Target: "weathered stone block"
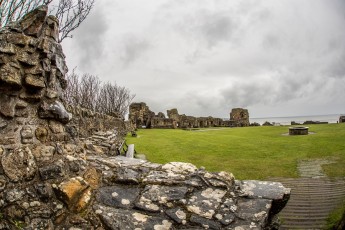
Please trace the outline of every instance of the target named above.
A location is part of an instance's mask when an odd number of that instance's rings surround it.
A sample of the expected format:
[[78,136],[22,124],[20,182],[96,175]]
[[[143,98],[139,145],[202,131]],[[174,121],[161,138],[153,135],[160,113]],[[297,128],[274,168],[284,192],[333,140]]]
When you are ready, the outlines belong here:
[[222,199],[225,195],[227,191],[226,190],[207,188],[203,190],[195,192],[192,195],[189,199],[187,205],[187,209],[191,212],[208,219],[212,219],[213,216],[221,203]]
[[29,37],[24,35],[25,34],[19,33],[10,33],[8,34],[7,35],[7,40],[8,44],[13,44],[18,45],[24,47],[29,43],[30,39]]
[[59,122],[57,122],[53,120],[49,120],[49,126],[50,130],[54,133],[63,133],[65,130],[64,125],[63,125]]
[[31,103],[35,103],[40,101],[42,97],[42,93],[41,91],[37,91],[33,93],[34,92],[22,91],[19,96],[19,98]]
[[0,114],[4,115],[6,117],[13,118],[15,114],[16,98],[12,96],[9,96],[5,94],[0,94]]
[[37,127],[35,131],[35,135],[38,140],[43,143],[47,141],[48,137],[48,131],[45,127],[41,126],[40,126],[38,127]]
[[55,147],[51,146],[41,145],[37,145],[33,150],[33,155],[34,155],[37,162],[41,163],[48,162],[52,161],[55,153]]
[[0,68],[0,83],[3,84],[7,85],[17,90],[22,88],[21,81],[21,76],[20,71],[16,68],[13,67],[8,64],[5,65],[1,67]]
[[53,191],[51,185],[48,183],[39,183],[41,184],[37,184],[34,186],[36,190],[38,196],[41,200],[46,202],[50,199],[51,199],[53,195]]
[[120,186],[112,186],[108,187],[103,187],[98,190],[96,197],[98,202],[108,206],[110,206],[118,208],[129,208],[133,207],[134,202],[139,195],[140,191],[140,188],[136,187]]
[[45,35],[52,38],[57,42],[58,42],[59,38],[59,22],[57,18],[55,16],[49,15],[46,21],[49,29],[46,29],[45,31]]
[[91,196],[91,190],[89,189],[89,185],[83,178],[79,177],[75,177],[61,183],[58,187],[54,188],[54,190],[58,198],[68,206],[70,210],[79,211],[85,208],[90,200]]
[[192,214],[190,220],[193,223],[195,223],[201,226],[202,228],[207,229],[211,229],[218,230],[222,229],[222,227],[220,223],[213,220],[212,220],[198,216],[199,215]]
[[42,180],[57,179],[62,177],[66,174],[65,173],[63,162],[57,162],[57,163],[45,166],[39,168],[39,172]]
[[43,77],[39,76],[40,75],[35,75],[27,74],[25,78],[25,84],[29,87],[35,90],[39,90],[45,88],[45,83]]
[[95,168],[88,168],[84,174],[83,177],[88,184],[89,184],[92,189],[97,189],[100,183],[100,175]]
[[37,37],[40,35],[42,28],[44,22],[47,14],[47,6],[41,6],[30,12],[23,17],[20,22],[22,29],[26,35],[31,35]]
[[35,66],[38,65],[38,54],[30,54],[26,52],[22,51],[24,52],[18,52],[17,55],[17,60],[21,63],[25,65],[31,66]]
[[0,53],[3,53],[12,55],[16,53],[15,45],[14,45],[10,43],[6,43],[3,41],[1,41],[0,44]]
[[175,202],[176,203],[180,202],[183,198],[184,200],[187,192],[188,192],[188,188],[183,186],[169,186],[151,185],[147,185],[144,190],[136,205],[138,208],[149,211],[153,211],[153,212],[161,210],[160,206],[162,205],[166,207],[173,207]]
[[72,115],[66,111],[65,107],[64,106],[61,102],[57,101],[50,103],[42,102],[40,106],[39,105],[38,113],[39,117],[43,119],[54,119],[63,123],[67,123],[72,119]]
[[35,176],[37,168],[36,163],[32,154],[29,148],[27,147],[24,149],[17,149],[13,151],[6,151],[2,154],[1,163],[6,176],[8,176],[12,182],[17,182],[23,180],[30,180]]
[[21,142],[24,144],[29,144],[33,143],[33,132],[31,127],[26,125],[27,126],[23,126],[21,132],[20,130],[21,138]]
[[135,211],[112,208],[104,206],[96,205],[94,208],[96,215],[97,213],[107,228],[114,230],[117,229],[126,229],[130,230],[135,229],[158,229],[167,230],[172,228],[172,222],[162,216],[153,216],[145,214]]

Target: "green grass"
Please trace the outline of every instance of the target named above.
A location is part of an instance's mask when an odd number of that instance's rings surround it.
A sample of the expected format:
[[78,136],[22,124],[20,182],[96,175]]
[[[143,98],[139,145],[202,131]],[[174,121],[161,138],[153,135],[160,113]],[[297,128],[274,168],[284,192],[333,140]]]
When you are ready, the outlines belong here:
[[339,225],[345,212],[345,200],[343,200],[343,202],[334,210],[330,213],[327,219],[327,224],[325,228],[325,229],[330,230],[335,229],[335,226]]
[[237,179],[263,179],[271,177],[298,177],[296,166],[298,160],[302,159],[321,158],[333,158],[337,159],[337,163],[323,167],[327,174],[332,177],[339,176],[345,176],[345,124],[328,124],[326,125],[310,125],[309,131],[316,134],[301,136],[295,136],[281,135],[288,132],[288,126],[272,127],[225,128],[216,130],[206,129],[203,131],[193,131],[166,129],[141,129],[137,131],[138,137],[135,138],[128,135],[126,139],[129,144],[133,143],[137,152],[145,154],[148,160],[158,163],[166,163],[172,161],[179,161],[192,163],[199,167],[203,166],[210,171],[225,171],[232,172]]

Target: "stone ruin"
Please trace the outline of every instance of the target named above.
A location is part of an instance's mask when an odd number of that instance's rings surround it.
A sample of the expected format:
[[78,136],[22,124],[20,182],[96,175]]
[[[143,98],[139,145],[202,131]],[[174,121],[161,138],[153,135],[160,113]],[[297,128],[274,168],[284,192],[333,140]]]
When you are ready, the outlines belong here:
[[233,108],[230,114],[230,126],[233,127],[245,127],[250,125],[249,118],[249,114],[247,109],[237,108]]
[[[47,7],[43,6],[24,16],[21,20],[0,29],[0,163],[0,229],[49,229],[88,230],[119,229],[277,229],[276,214],[280,212],[289,199],[290,189],[284,188],[281,183],[257,181],[237,181],[232,174],[226,172],[212,173],[188,163],[173,162],[162,165],[116,155],[117,144],[123,140],[123,131],[124,123],[122,119],[99,114],[79,108],[72,108],[64,103],[62,93],[66,85],[65,74],[67,70],[61,46],[57,43],[58,27],[56,18],[47,15]],[[145,114],[142,119],[139,124],[145,124]]]
[[145,127],[148,128],[196,128],[219,127],[229,127],[230,125],[229,121],[224,120],[220,118],[206,117],[200,117],[188,116],[184,114],[180,115],[176,108],[167,111],[168,118],[165,118],[165,115],[160,111],[156,116],[149,108],[145,103],[141,102],[142,103],[131,103],[129,111],[129,119],[132,124],[137,128]]

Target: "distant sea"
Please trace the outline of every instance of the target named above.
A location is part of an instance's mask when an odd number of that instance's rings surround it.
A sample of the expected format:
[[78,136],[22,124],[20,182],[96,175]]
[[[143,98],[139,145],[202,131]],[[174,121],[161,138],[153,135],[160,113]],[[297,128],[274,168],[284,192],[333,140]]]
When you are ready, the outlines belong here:
[[343,114],[331,114],[329,115],[322,115],[304,116],[300,116],[280,117],[274,117],[254,118],[250,118],[250,123],[252,123],[256,122],[262,125],[264,123],[267,121],[271,123],[273,123],[283,125],[291,125],[291,121],[302,124],[306,121],[316,121],[332,123],[336,123],[339,121],[339,117]]

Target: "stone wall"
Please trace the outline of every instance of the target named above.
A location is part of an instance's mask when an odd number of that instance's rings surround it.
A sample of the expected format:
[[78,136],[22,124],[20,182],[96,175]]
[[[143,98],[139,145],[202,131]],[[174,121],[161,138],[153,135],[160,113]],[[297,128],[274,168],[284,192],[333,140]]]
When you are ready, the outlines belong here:
[[5,27],[0,29],[0,88],[1,92],[0,101],[0,134],[3,138],[0,139],[0,144],[6,147],[17,144],[18,140],[23,144],[37,144],[57,140],[61,141],[68,140],[70,137],[63,127],[72,117],[66,110],[61,100],[62,94],[62,90],[67,86],[65,78],[65,74],[67,70],[61,46],[57,41],[58,35],[58,22],[56,18],[50,16],[46,17],[46,7],[41,7],[24,17],[20,22],[11,24]]
[[129,120],[136,126],[134,127],[140,128],[144,126],[148,128],[150,128],[151,124],[151,120],[153,116],[154,118],[154,112],[151,111],[147,105],[143,102],[139,103],[132,103],[129,107]]
[[219,127],[229,127],[230,123],[220,118],[206,117],[200,117],[188,116],[184,114],[180,115],[175,107],[171,110],[167,110],[167,114],[168,118],[165,118],[165,116],[161,111],[156,116],[149,108],[145,103],[141,102],[142,103],[131,103],[130,108],[129,121],[135,125],[136,125],[136,128],[141,128],[143,123],[146,128],[196,128]]
[[79,137],[86,137],[100,131],[115,130],[122,135],[126,135],[127,127],[125,126],[124,119],[120,116],[115,117],[88,110],[83,108],[66,105],[66,110],[72,114],[72,118],[70,122],[66,126],[70,130],[75,130],[79,135]]
[[[114,230],[119,229],[271,229],[277,228],[275,216],[285,205],[289,198],[290,189],[284,188],[281,183],[254,181],[237,181],[231,173],[224,172],[212,173],[188,163],[173,162],[162,165],[142,160],[117,156],[118,141],[122,138],[114,128],[121,119],[106,116],[81,109],[65,106],[61,95],[66,84],[64,76],[67,70],[61,47],[56,41],[58,33],[57,19],[47,16],[47,7],[41,7],[26,15],[22,20],[0,29],[0,92],[1,97],[0,134],[0,229],[43,229],[47,230],[78,229]],[[143,113],[137,121],[144,123],[147,115]],[[166,119],[159,115],[158,119]],[[99,129],[111,129],[107,131]]]
[[247,109],[237,108],[233,108],[230,114],[230,126],[233,127],[243,127],[248,126],[250,125],[249,120],[249,114]]

